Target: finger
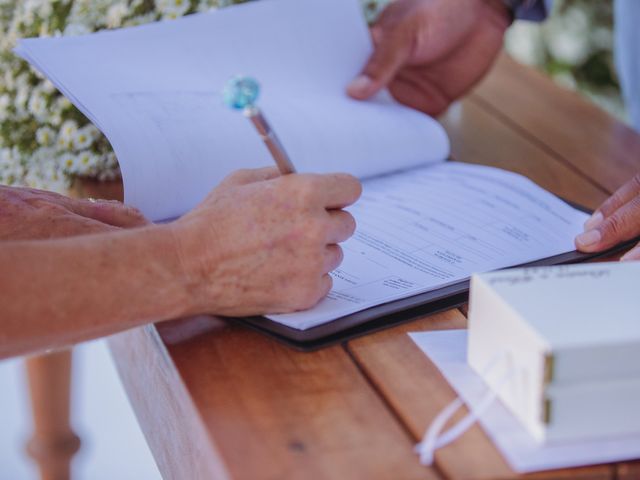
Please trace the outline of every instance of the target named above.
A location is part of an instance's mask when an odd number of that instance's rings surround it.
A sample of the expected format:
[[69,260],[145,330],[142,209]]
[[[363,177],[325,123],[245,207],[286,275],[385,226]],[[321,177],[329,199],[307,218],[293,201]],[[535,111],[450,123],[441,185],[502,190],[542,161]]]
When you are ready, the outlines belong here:
[[[312,290],[308,292],[308,297],[300,299],[297,303],[296,310],[307,310],[314,307],[319,302],[331,291],[333,284],[333,278],[327,273],[320,277],[317,284],[314,281]],[[285,311],[289,311],[286,308]]]
[[620,258],[620,261],[635,261],[640,260],[640,243],[638,243],[638,244],[626,253]]
[[47,233],[45,238],[59,238],[83,235],[102,233],[119,230],[120,228],[106,223],[73,213],[66,213],[68,214],[58,216],[52,219],[47,226]]
[[362,187],[360,181],[355,177],[351,175],[343,173],[331,173],[333,174],[314,175],[315,187],[319,193],[323,206],[328,209],[340,209],[350,205],[356,202],[362,193]]
[[602,223],[595,228],[586,231],[576,237],[576,245],[580,251],[589,252],[602,251],[617,244],[631,239],[640,234],[640,196],[635,197],[602,221]]
[[333,244],[326,246],[323,258],[323,272],[326,273],[330,272],[336,269],[342,262],[344,255],[342,248],[338,245]]
[[139,210],[134,207],[124,204],[118,201],[106,200],[76,200],[70,199],[71,201],[67,203],[67,208],[78,215],[96,220],[103,223],[114,226],[124,228],[130,228],[137,227],[149,224],[150,222]]
[[607,217],[611,215],[617,210],[636,196],[640,194],[640,174],[636,174],[631,180],[627,182],[621,187],[599,207],[585,223],[585,230],[590,230],[596,228]]
[[447,95],[430,82],[427,74],[416,72],[416,74],[409,72],[401,74],[390,85],[389,89],[394,98],[399,102],[432,116],[436,116],[442,113],[447,109],[451,102]]
[[396,74],[408,61],[411,53],[412,43],[412,29],[396,26],[388,26],[378,25],[373,28],[373,39],[377,40],[374,51],[361,73],[347,86],[347,94],[356,99],[363,100],[369,98],[389,84]]
[[242,169],[234,172],[228,176],[221,182],[220,186],[238,186],[272,179],[281,176],[277,168],[272,166],[267,167],[252,169]]
[[62,195],[53,192],[30,189],[22,189],[31,195],[22,198],[34,209],[51,208],[59,208],[63,211],[67,211],[73,214],[110,225],[123,228],[128,228],[146,225],[150,223],[139,210],[135,208],[114,200],[77,199]]
[[330,217],[330,224],[327,234],[327,242],[330,244],[335,244],[343,242],[350,238],[354,234],[356,227],[356,222],[354,218],[350,213],[343,210],[330,210],[328,213]]
[[331,290],[333,286],[333,281],[332,277],[328,274],[326,274],[321,277],[320,293],[321,295],[319,299],[320,300],[321,300],[328,295]]

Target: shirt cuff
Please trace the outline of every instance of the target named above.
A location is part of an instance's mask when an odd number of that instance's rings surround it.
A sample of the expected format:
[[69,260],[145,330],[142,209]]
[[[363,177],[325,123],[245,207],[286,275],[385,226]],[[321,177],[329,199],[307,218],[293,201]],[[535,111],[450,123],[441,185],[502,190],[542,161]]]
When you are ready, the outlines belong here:
[[553,3],[553,0],[536,0],[532,1],[526,1],[515,10],[515,19],[540,22],[545,20],[551,11]]

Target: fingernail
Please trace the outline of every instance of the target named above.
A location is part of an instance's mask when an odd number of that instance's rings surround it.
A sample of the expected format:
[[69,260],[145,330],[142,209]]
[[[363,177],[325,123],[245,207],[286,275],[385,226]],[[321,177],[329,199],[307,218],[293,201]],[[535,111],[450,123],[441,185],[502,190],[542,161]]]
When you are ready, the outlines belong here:
[[633,248],[622,256],[619,261],[629,261],[640,260],[640,248]]
[[599,226],[603,221],[605,219],[600,211],[597,211],[593,213],[593,214],[585,223],[584,225],[585,231],[592,230]]
[[576,243],[581,247],[588,247],[597,244],[601,239],[601,233],[597,230],[589,230],[581,234],[576,237]]
[[348,85],[347,90],[348,94],[362,95],[366,95],[367,91],[371,88],[373,81],[369,76],[365,75],[359,75]]

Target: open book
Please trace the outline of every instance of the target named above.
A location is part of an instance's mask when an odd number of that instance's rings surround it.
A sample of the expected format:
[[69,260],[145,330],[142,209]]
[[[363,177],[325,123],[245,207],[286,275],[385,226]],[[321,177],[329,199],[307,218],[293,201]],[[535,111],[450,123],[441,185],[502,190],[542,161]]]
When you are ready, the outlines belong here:
[[192,208],[225,176],[236,169],[273,165],[268,152],[246,118],[224,107],[221,92],[229,77],[241,73],[257,77],[264,88],[260,104],[300,172],[348,171],[363,179],[364,195],[351,210],[358,223],[356,235],[344,244],[345,263],[333,273],[334,287],[328,297],[310,311],[268,317],[295,329],[304,330],[373,306],[465,280],[473,273],[502,268],[572,251],[574,236],[581,231],[586,216],[521,176],[493,168],[446,162],[450,146],[444,130],[435,120],[396,103],[386,91],[367,103],[348,99],[344,90],[373,50],[358,0],[264,0],[172,21],[79,37],[23,40],[16,51],[44,74],[107,135],[118,156],[125,186],[125,199],[154,220],[172,219]]

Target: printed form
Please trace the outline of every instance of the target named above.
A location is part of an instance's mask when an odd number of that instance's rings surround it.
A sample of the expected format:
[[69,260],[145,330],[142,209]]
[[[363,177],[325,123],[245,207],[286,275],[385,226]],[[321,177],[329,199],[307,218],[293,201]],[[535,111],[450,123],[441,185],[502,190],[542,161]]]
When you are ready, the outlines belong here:
[[365,180],[363,195],[359,202],[348,210],[356,217],[357,229],[353,237],[342,245],[345,255],[342,266],[331,273],[334,283],[331,293],[315,307],[303,312],[267,316],[273,320],[291,327],[304,330],[370,307],[438,288],[466,279],[472,274],[512,266],[574,250],[573,238],[580,232],[588,215],[577,210],[522,176],[494,168],[453,162],[448,162]]

